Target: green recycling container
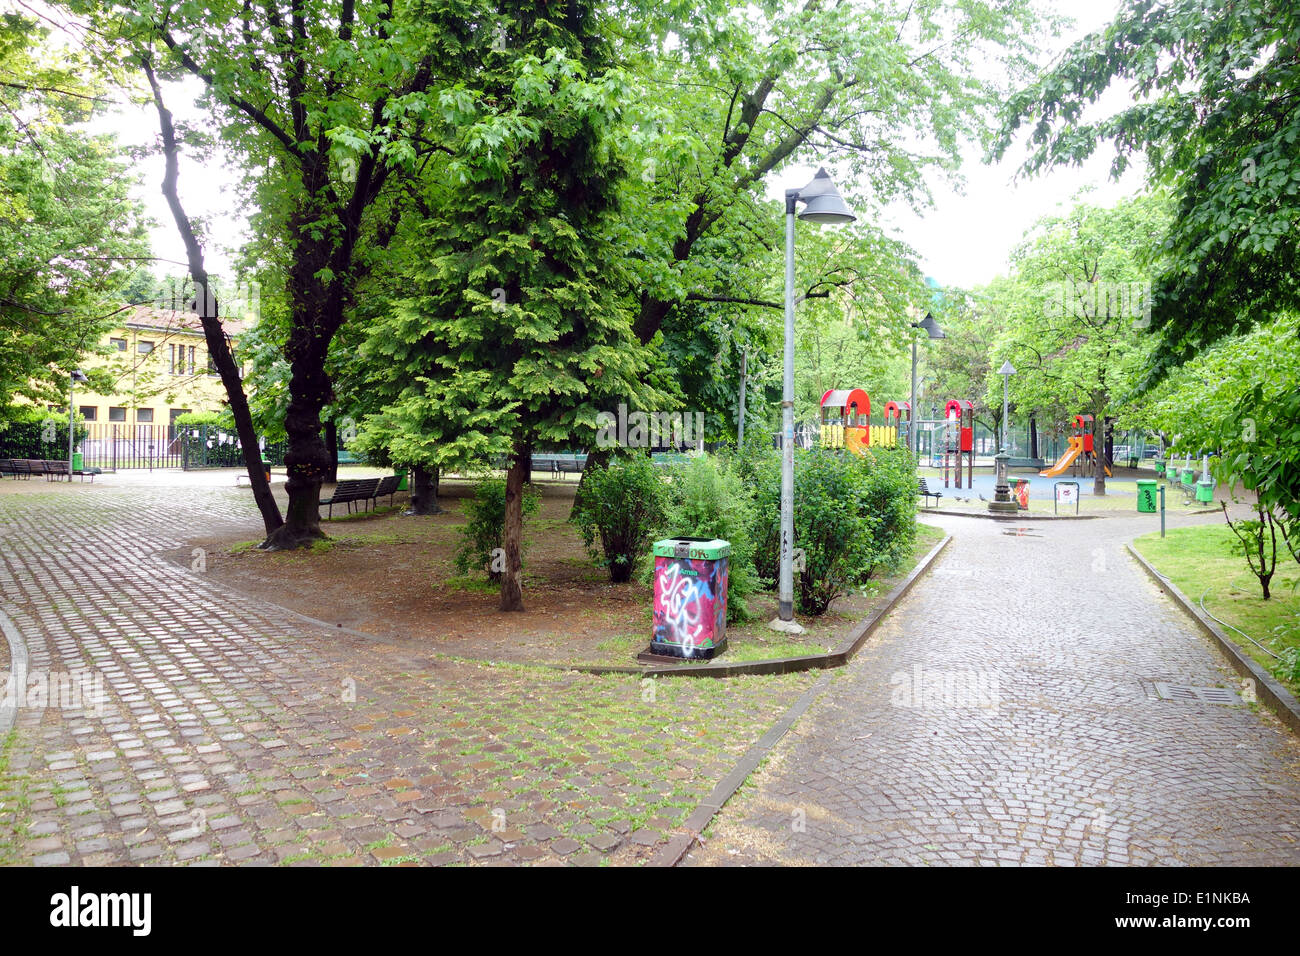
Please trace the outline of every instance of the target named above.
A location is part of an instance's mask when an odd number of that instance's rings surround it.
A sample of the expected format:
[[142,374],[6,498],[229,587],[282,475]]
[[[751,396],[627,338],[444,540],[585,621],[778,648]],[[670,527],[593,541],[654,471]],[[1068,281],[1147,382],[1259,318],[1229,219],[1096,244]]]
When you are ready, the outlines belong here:
[[682,658],[708,659],[725,649],[730,542],[721,539],[671,538],[654,542],[654,572],[653,625],[651,653]]
[[408,469],[396,468],[393,474],[400,479],[397,488],[398,491],[404,491],[408,490]]
[[1210,503],[1213,498],[1214,484],[1213,480],[1197,481],[1196,494],[1196,501],[1203,503]]
[[1158,509],[1157,504],[1158,490],[1158,482],[1153,479],[1143,479],[1137,481],[1137,511],[1144,513],[1155,513]]
[[75,472],[79,472],[84,470],[84,457],[82,452],[74,452],[72,456],[72,470]]
[[1181,472],[1181,484],[1189,488],[1196,484],[1195,468],[1184,468]]
[[1165,474],[1166,463],[1162,460],[1157,459],[1154,464],[1157,477],[1163,477]]

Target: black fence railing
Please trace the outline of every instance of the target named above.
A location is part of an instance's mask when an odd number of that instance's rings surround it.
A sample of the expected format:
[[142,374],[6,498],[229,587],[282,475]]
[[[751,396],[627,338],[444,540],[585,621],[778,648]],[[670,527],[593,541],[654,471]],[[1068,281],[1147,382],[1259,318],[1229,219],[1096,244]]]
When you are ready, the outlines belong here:
[[[244,463],[239,442],[235,435],[212,426],[188,426],[91,422],[83,426],[85,433],[76,446],[85,468],[98,468],[106,472],[121,469],[181,468],[186,469],[242,467]],[[262,460],[273,466],[284,466],[285,443],[262,443]],[[67,459],[67,444],[50,443],[43,451],[44,458]]]

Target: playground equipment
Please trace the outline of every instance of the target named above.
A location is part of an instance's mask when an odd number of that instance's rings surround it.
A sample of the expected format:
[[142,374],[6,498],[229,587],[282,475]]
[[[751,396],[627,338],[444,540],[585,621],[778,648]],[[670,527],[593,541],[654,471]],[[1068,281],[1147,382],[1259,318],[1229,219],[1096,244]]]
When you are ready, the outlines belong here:
[[[1091,473],[1091,469],[1096,463],[1097,456],[1094,447],[1094,438],[1091,428],[1087,427],[1095,420],[1091,414],[1075,415],[1071,425],[1073,434],[1068,438],[1066,450],[1052,467],[1040,472],[1040,477],[1057,477],[1063,474],[1073,466],[1075,475]],[[1110,468],[1103,463],[1107,478],[1112,476]]]
[[912,421],[912,412],[911,403],[890,401],[885,405],[884,422],[886,428],[893,428],[897,443],[901,445],[908,445]]
[[827,390],[821,401],[821,421],[820,434],[821,444],[826,447],[846,449],[860,457],[868,446],[893,446],[897,443],[898,427],[889,425],[875,426],[870,424],[870,398],[863,389]]
[[943,447],[943,459],[944,485],[948,488],[950,462],[953,469],[954,488],[962,489],[962,460],[965,455],[967,466],[967,478],[966,487],[973,487],[974,431],[973,402],[966,400],[951,399],[945,405],[945,424]]

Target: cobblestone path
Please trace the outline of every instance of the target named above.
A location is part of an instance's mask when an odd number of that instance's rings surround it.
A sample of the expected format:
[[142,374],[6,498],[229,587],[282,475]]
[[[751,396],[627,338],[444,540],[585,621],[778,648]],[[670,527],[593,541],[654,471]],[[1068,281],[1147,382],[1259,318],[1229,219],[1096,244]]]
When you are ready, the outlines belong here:
[[[184,863],[207,864],[633,863],[645,860],[813,679],[810,675],[737,681],[663,680],[650,693],[634,679],[594,677],[535,668],[497,667],[455,661],[309,624],[273,607],[248,603],[204,578],[201,560],[184,567],[158,556],[203,533],[259,533],[260,525],[246,489],[109,484],[8,487],[0,497],[0,611],[23,636],[27,652],[23,700],[0,760],[0,863],[72,864]],[[76,696],[100,687],[102,701]]]
[[1123,545],[1151,525],[1138,519],[1025,523],[1024,533],[986,520],[948,517],[938,522],[957,535],[938,566],[924,578],[722,813],[688,863],[995,864],[1300,864],[1300,748],[1291,734],[1259,707],[1161,700],[1153,690],[1154,682],[1244,688],[1217,648],[1198,632],[1128,556]]

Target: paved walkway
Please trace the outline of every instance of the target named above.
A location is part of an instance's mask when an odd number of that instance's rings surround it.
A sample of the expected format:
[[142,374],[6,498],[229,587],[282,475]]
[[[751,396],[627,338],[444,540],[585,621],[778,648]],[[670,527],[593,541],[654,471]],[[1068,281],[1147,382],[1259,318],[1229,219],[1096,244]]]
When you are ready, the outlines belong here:
[[1126,554],[1123,544],[1152,524],[1128,519],[1026,524],[1024,535],[985,519],[940,518],[956,538],[930,577],[917,587],[716,820],[706,845],[690,854],[689,863],[994,864],[1300,864],[1300,750],[1293,735],[1259,708],[1158,700],[1154,682],[1242,688],[1219,651],[1186,620]]
[[[194,538],[229,533],[255,539],[261,529],[247,489],[234,490],[232,472],[221,478],[121,474],[92,485],[0,485],[0,610],[24,634],[30,661],[6,772],[0,759],[0,862],[102,865],[146,862],[207,864],[634,863],[647,858],[813,679],[812,675],[734,682],[678,680],[643,688],[638,680],[456,662],[306,623],[275,608],[242,600],[205,577],[202,554],[177,565],[158,556]],[[57,704],[42,675],[63,680]],[[98,680],[103,706],[88,699]]]

